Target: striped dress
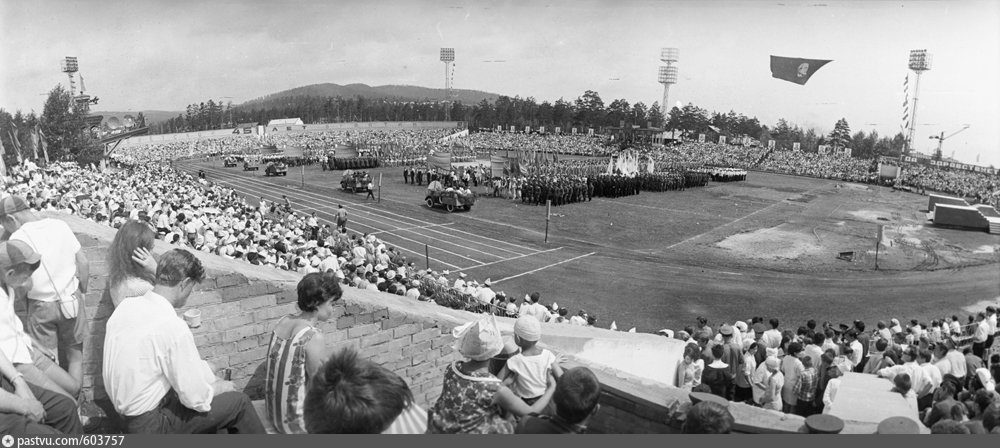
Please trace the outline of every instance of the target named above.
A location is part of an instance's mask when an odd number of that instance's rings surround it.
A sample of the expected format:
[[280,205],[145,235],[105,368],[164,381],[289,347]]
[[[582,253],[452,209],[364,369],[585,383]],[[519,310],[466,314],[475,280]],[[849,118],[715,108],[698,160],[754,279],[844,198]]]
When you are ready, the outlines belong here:
[[282,338],[273,333],[269,343],[267,362],[265,399],[268,419],[280,434],[306,434],[303,413],[303,405],[306,393],[306,377],[305,366],[306,360],[305,345],[319,332],[314,327],[308,326],[298,331],[291,339]]

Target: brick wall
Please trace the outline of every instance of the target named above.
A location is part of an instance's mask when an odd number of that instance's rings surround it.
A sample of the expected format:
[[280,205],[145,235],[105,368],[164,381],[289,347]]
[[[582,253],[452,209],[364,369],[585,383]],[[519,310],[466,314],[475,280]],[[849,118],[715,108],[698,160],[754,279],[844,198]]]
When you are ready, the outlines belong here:
[[[180,313],[190,308],[196,308],[202,311],[202,326],[192,330],[201,355],[216,369],[230,368],[233,382],[254,399],[263,398],[264,363],[271,330],[281,317],[297,311],[294,282],[251,280],[242,274],[208,269],[208,278],[196,290]],[[350,289],[334,310],[334,318],[319,325],[331,351],[350,348],[397,373],[406,379],[418,403],[425,406],[432,404],[440,394],[444,365],[459,358],[451,346],[450,326],[443,329],[440,323],[414,314],[395,311],[388,307],[350,300],[353,293],[362,292]],[[107,321],[113,309],[107,289],[106,245],[101,245],[96,238],[77,234],[91,265],[91,279],[86,301],[88,314],[91,318],[89,335],[85,345],[84,390],[85,401],[93,401],[95,394],[100,398],[102,381],[101,374],[103,340]]]

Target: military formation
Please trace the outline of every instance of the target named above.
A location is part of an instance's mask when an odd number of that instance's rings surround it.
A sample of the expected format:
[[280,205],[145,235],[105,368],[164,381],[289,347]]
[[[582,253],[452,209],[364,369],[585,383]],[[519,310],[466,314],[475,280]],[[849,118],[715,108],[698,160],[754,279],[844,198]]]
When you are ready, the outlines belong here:
[[330,156],[323,163],[323,170],[366,169],[375,168],[379,166],[379,160],[375,157],[359,157],[341,158]]
[[525,179],[521,189],[521,198],[523,203],[535,205],[543,205],[551,199],[553,207],[576,202],[592,201],[595,191],[594,183],[590,182],[585,177],[561,176],[532,176]]

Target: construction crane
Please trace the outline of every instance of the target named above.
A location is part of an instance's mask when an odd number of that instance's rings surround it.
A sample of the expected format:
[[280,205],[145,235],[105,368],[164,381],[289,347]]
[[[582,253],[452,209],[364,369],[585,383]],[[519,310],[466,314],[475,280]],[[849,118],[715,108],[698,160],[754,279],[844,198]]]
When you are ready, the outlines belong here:
[[937,149],[935,153],[934,160],[941,160],[942,156],[942,151],[943,141],[956,135],[968,129],[971,125],[965,124],[962,128],[946,136],[943,131],[937,136],[930,136],[929,139],[936,139],[939,141]]

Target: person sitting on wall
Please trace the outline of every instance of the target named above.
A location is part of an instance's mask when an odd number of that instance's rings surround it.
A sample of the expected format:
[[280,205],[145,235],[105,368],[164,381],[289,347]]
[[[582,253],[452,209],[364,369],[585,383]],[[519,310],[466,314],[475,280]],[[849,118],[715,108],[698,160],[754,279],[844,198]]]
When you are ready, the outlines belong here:
[[299,314],[287,316],[278,321],[272,333],[268,348],[266,375],[267,390],[272,391],[265,396],[267,416],[279,433],[287,434],[306,433],[303,417],[303,407],[308,385],[319,370],[326,358],[324,338],[317,325],[328,320],[334,315],[334,303],[340,299],[343,293],[335,275],[331,273],[309,273],[298,283],[297,290]]
[[265,433],[264,429],[248,397],[235,391],[232,383],[216,378],[210,365],[200,357],[193,335],[184,321],[177,316],[176,309],[184,307],[196,285],[205,279],[205,271],[200,261],[185,249],[174,249],[162,255],[157,268],[154,288],[142,296],[123,301],[107,321],[103,362],[103,381],[116,411],[124,417],[127,433],[216,433],[223,429],[240,434]]

